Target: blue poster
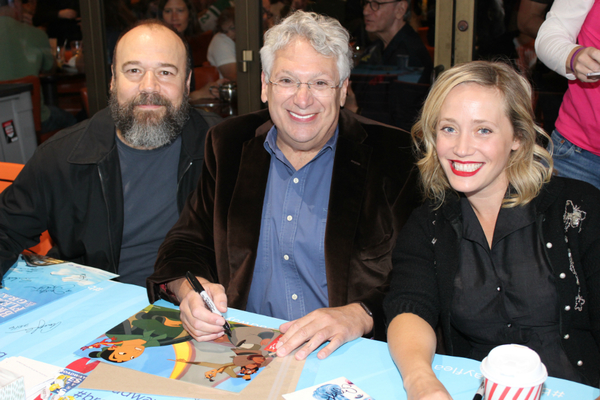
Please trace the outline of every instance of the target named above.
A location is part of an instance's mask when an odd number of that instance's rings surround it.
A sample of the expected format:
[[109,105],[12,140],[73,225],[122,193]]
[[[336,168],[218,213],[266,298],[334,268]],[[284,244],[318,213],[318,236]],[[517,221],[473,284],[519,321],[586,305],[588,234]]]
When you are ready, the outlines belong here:
[[21,255],[18,260],[4,276],[2,282],[2,287],[0,291],[0,323],[8,321],[16,316],[24,314],[40,306],[80,291],[102,282],[118,276],[112,273],[95,268],[36,255]]

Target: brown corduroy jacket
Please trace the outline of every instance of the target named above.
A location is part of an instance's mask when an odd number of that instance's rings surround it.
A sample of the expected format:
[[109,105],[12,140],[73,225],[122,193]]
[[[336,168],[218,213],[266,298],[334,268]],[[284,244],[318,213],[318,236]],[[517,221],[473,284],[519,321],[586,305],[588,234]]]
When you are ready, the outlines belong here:
[[[392,269],[391,257],[397,233],[417,204],[418,194],[410,136],[407,132],[366,119],[342,109],[340,115],[337,148],[335,153],[325,236],[325,263],[330,307],[340,306],[361,301],[372,311],[375,323],[374,336],[380,339],[385,338],[382,302],[389,285],[389,275]],[[179,220],[167,236],[159,251],[154,274],[147,279],[150,302],[164,296],[159,284],[183,277],[188,270],[213,282],[218,282],[225,287],[229,306],[245,310],[252,279],[259,237],[263,204],[270,164],[270,155],[263,146],[268,131],[273,125],[267,109],[228,120],[211,129],[207,136],[205,161],[199,186],[189,198]]]

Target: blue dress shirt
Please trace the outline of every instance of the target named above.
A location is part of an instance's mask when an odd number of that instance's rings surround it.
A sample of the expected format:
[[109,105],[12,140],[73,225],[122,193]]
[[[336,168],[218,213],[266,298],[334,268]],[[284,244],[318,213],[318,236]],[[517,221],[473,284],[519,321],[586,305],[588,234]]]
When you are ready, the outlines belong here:
[[262,214],[260,234],[254,271],[247,306],[247,311],[287,320],[297,319],[316,309],[329,306],[325,259],[324,239],[335,150],[339,128],[313,159],[298,171],[293,167],[276,144],[277,131],[274,126],[268,133],[263,147],[271,154],[270,167]]

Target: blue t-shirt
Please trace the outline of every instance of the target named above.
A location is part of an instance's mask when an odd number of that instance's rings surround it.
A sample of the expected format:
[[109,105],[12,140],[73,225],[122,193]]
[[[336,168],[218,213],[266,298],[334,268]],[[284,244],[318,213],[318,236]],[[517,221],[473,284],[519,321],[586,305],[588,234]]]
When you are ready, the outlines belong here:
[[179,215],[177,207],[177,171],[181,148],[181,137],[178,137],[174,142],[166,146],[151,150],[140,150],[129,147],[117,138],[117,145],[120,162],[124,202],[124,225],[118,272],[121,282],[145,286],[147,277],[152,274],[154,265],[159,247],[167,233],[177,220]]

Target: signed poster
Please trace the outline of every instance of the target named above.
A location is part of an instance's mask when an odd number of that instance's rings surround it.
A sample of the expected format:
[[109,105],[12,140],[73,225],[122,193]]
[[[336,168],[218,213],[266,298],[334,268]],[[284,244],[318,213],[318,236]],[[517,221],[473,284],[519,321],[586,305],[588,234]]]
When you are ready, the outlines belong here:
[[281,335],[279,331],[235,322],[231,323],[232,337],[225,335],[213,342],[197,342],[184,330],[179,314],[179,310],[151,305],[124,321],[76,352],[77,356],[90,358],[154,375],[233,392],[240,392],[272,361],[275,356],[277,342]]
[[0,323],[6,322],[16,316],[24,314],[40,306],[80,291],[99,283],[119,276],[109,272],[94,268],[41,256],[27,255],[20,255],[18,260],[4,276],[0,290]]

